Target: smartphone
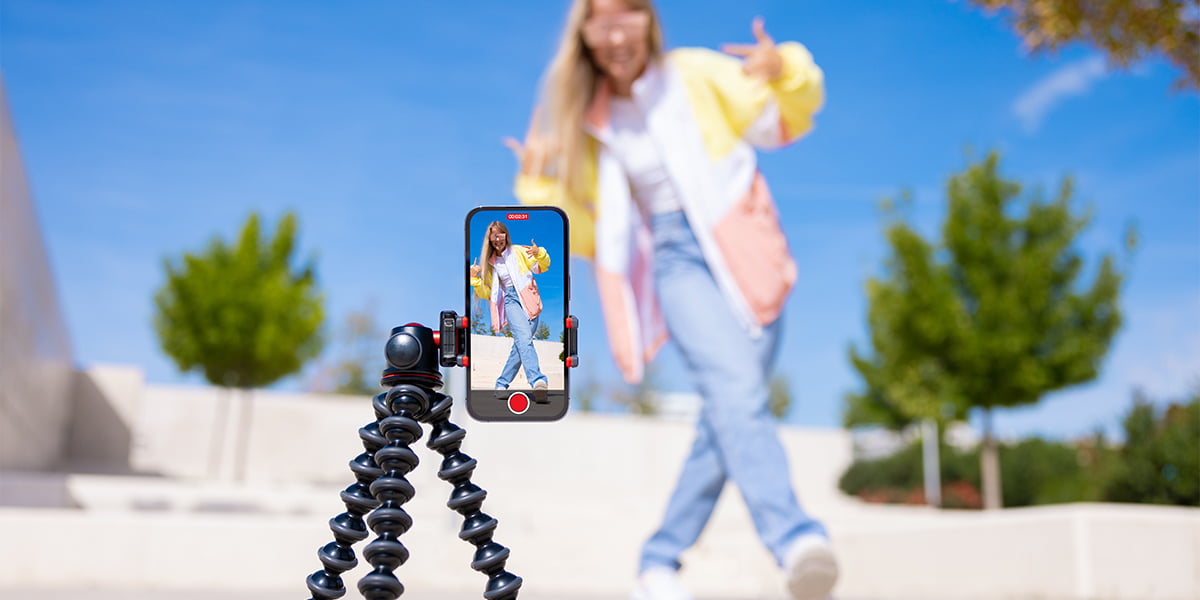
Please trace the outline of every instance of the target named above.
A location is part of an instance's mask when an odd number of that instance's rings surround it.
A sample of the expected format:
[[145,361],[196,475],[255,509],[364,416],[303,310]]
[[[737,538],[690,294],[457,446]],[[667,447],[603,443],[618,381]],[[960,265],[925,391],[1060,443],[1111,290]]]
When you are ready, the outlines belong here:
[[465,335],[468,413],[480,421],[553,421],[562,418],[568,410],[569,396],[568,340],[575,333],[569,330],[574,320],[568,321],[570,291],[568,221],[564,211],[551,206],[496,206],[475,208],[468,213],[465,224],[464,272],[467,324]]

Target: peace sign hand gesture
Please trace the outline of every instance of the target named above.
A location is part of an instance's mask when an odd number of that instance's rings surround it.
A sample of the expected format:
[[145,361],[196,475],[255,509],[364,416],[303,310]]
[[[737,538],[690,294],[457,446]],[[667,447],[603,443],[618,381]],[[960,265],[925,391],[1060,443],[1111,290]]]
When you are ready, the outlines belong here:
[[531,259],[536,259],[539,248],[531,237],[531,243],[525,252],[527,256]]
[[549,168],[557,156],[558,149],[557,144],[547,138],[530,133],[523,144],[513,137],[507,137],[502,141],[515,155],[519,163],[521,174],[539,176],[548,174]]
[[774,40],[766,32],[762,17],[756,17],[751,24],[756,43],[752,44],[726,44],[722,46],[722,51],[732,55],[743,57],[743,72],[748,76],[757,78],[766,82],[770,82],[781,76],[783,71],[783,60],[777,49]]

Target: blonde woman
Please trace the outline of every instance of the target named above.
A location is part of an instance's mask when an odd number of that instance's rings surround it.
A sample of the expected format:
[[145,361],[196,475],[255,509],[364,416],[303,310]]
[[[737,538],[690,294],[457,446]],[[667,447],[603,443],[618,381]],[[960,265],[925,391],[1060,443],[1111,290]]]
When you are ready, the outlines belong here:
[[485,233],[478,262],[470,267],[470,282],[477,296],[488,301],[493,332],[499,332],[507,325],[513,335],[513,344],[504,367],[495,384],[497,395],[507,390],[523,365],[526,379],[533,388],[535,401],[544,402],[547,397],[548,378],[541,372],[533,338],[538,326],[542,303],[533,274],[545,273],[550,265],[550,258],[545,248],[538,247],[533,239],[529,246],[511,245],[508,227],[500,221],[492,221]]
[[760,538],[784,570],[793,599],[827,598],[838,572],[824,526],[802,510],[791,487],[787,460],[768,406],[768,377],[780,328],[780,313],[797,275],[768,188],[756,165],[756,148],[780,147],[806,134],[823,101],[823,74],[800,43],[774,43],[759,18],[752,23],[755,44],[725,46],[724,53],[694,47],[665,51],[656,13],[648,0],[575,0],[570,10],[561,44],[546,74],[544,92],[525,142],[505,140],[521,162],[515,193],[526,204],[557,204],[569,212],[573,252],[593,259],[610,344],[615,360],[629,382],[640,381],[645,365],[669,337],[678,345],[703,400],[695,440],[659,528],[643,546],[634,600],[683,600],[691,597],[678,580],[679,556],[699,538],[727,481],[733,481],[745,500]]

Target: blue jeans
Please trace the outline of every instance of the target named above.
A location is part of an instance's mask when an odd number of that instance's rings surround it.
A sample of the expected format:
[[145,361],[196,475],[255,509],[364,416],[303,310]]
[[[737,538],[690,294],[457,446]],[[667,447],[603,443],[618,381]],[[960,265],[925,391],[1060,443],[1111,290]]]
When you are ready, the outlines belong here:
[[660,566],[679,569],[679,556],[696,542],[707,522],[728,479],[740,490],[761,541],[781,565],[788,545],[797,537],[809,533],[826,534],[824,526],[803,512],[793,492],[787,458],[777,433],[777,423],[768,406],[768,378],[774,358],[780,327],[779,320],[766,327],[761,337],[754,339],[738,322],[716,284],[682,211],[654,216],[653,227],[656,290],[671,337],[677,345],[702,398],[694,442],[667,506],[662,525],[643,546],[639,570]]
[[540,370],[538,358],[533,343],[533,334],[537,331],[540,315],[530,320],[518,299],[517,291],[511,285],[504,290],[504,308],[514,342],[502,372],[496,383],[496,387],[507,388],[516,377],[520,366],[524,366],[526,379],[531,387],[540,380],[549,380]]

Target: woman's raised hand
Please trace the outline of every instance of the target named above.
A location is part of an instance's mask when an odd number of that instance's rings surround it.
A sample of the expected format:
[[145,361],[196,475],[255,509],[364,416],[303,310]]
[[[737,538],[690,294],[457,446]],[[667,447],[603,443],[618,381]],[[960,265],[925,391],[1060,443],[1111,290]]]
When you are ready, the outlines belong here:
[[722,51],[732,55],[743,57],[743,72],[748,76],[757,78],[767,82],[775,80],[783,73],[783,60],[777,49],[774,40],[766,32],[763,17],[756,17],[752,23],[752,31],[757,43],[751,44],[726,44],[722,46]]
[[558,152],[557,143],[548,138],[531,134],[527,135],[524,144],[512,137],[507,137],[502,141],[515,155],[519,163],[521,175],[540,176],[548,174],[551,165],[557,156]]
[[476,263],[478,259],[474,259],[470,268],[470,273],[472,277],[479,277],[482,271],[482,267]]
[[531,242],[525,251],[527,255],[530,259],[536,259],[539,250],[534,240],[531,237]]

